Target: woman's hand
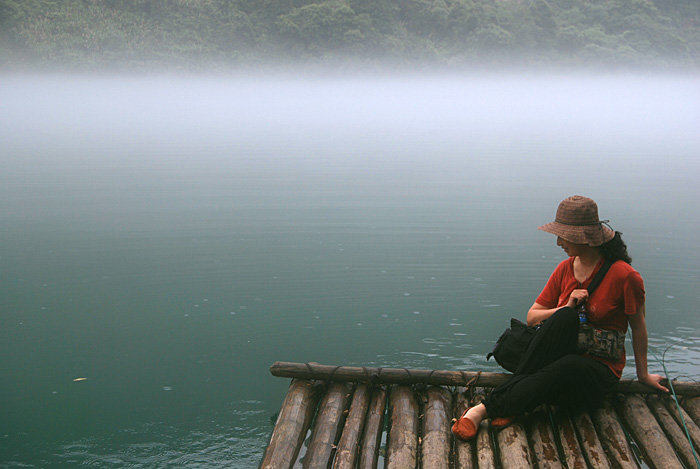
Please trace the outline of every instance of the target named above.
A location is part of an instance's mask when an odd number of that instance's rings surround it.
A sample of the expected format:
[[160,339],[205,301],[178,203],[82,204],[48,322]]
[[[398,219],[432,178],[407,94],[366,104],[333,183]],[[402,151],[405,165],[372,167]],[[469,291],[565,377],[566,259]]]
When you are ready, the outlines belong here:
[[670,391],[659,383],[666,378],[662,376],[655,374],[648,374],[645,376],[639,377],[639,381],[646,385],[651,387],[662,391],[667,393]]
[[575,309],[579,305],[585,302],[588,298],[589,294],[587,289],[576,289],[572,291],[566,306],[571,307],[569,308]]

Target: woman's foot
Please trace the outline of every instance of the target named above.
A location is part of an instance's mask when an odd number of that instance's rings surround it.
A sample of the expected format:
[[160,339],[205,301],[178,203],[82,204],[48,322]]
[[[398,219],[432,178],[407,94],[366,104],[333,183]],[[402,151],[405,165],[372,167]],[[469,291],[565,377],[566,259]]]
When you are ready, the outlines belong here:
[[494,428],[499,430],[504,428],[510,425],[514,421],[515,417],[511,416],[512,417],[502,417],[496,418],[491,420],[491,426]]
[[479,425],[486,416],[486,409],[483,403],[467,409],[460,419],[455,422],[452,428],[453,434],[459,438],[466,441],[473,439],[477,433]]

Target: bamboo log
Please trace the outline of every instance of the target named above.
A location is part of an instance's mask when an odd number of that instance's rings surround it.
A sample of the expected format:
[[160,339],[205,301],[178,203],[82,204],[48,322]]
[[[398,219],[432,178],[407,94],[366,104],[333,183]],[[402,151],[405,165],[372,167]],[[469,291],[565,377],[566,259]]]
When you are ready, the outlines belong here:
[[562,467],[558,452],[557,445],[553,430],[551,425],[547,408],[543,406],[539,406],[535,410],[527,415],[526,426],[531,443],[531,448],[539,469],[557,469]]
[[692,467],[696,465],[693,450],[688,440],[684,431],[678,425],[669,411],[662,401],[660,397],[656,395],[651,395],[647,397],[647,404],[667,436],[670,442],[675,449],[678,456],[687,467]]
[[[476,439],[476,455],[477,465],[479,469],[495,469],[497,465],[495,449],[495,444],[492,439],[492,434],[490,430],[490,419],[484,419],[480,424],[478,429]],[[485,388],[479,387],[475,389],[475,393],[472,398],[472,404],[476,405],[484,400],[485,396]]]
[[598,431],[598,436],[612,466],[617,469],[638,469],[639,466],[635,458],[624,431],[621,425],[610,401],[607,399],[602,402],[601,406],[591,413],[591,417]]
[[439,469],[448,467],[450,454],[451,440],[451,434],[452,396],[448,390],[442,387],[431,386],[426,390],[427,403],[423,413],[423,425],[421,451],[421,467],[425,469],[434,468]]
[[346,420],[338,446],[335,460],[333,465],[334,469],[354,469],[356,460],[359,453],[359,445],[369,405],[371,391],[366,384],[358,384],[353,394],[351,406]]
[[682,415],[682,419],[675,401],[670,398],[664,398],[663,400],[667,408],[680,427],[685,426],[687,429],[696,451],[700,451],[700,427],[695,423],[691,417],[683,407],[679,408]]
[[569,468],[584,469],[587,467],[572,421],[568,414],[559,408],[552,408],[557,422],[559,438],[563,452],[566,466]]
[[311,468],[330,467],[337,443],[340,436],[345,411],[349,403],[352,387],[349,383],[333,383],[329,387],[319,406],[318,413],[307,452],[302,461],[303,468]]
[[526,435],[525,430],[521,423],[516,421],[509,426],[497,432],[497,440],[499,449],[501,466],[505,469],[520,469],[526,467],[533,467],[534,465]]
[[375,388],[373,391],[366,420],[360,454],[358,469],[376,469],[378,461],[379,452],[384,424],[384,417],[385,413],[387,392],[382,388]]
[[682,465],[675,454],[673,449],[651,411],[642,398],[631,394],[618,400],[618,406],[627,426],[641,450],[647,464],[653,469],[682,469]]
[[688,413],[696,424],[700,426],[700,397],[689,399],[683,403],[683,407]]
[[392,368],[376,368],[322,365],[317,363],[307,363],[275,362],[270,369],[271,374],[278,377],[285,377],[289,378],[306,377],[305,379],[362,382],[376,384],[394,384],[411,385],[416,384],[454,386],[463,386],[471,380],[476,379],[479,386],[493,387],[508,380],[513,375],[501,373],[489,373]]
[[277,469],[286,467],[291,468],[295,462],[312,421],[319,395],[319,385],[309,381],[293,380],[288,390],[260,467],[264,469]]
[[[471,380],[476,380],[476,385],[487,387],[494,387],[505,382],[511,378],[512,374],[502,373],[409,369],[393,368],[376,368],[322,365],[317,363],[307,363],[275,362],[270,369],[272,375],[280,377],[321,380],[363,382],[373,384],[402,384],[406,385],[419,384],[429,385],[462,386]],[[619,381],[613,392],[645,394],[658,393],[655,389],[633,380],[624,379]],[[700,383],[690,382],[674,382],[674,387],[678,395],[700,395]]]
[[604,450],[590,415],[587,411],[578,411],[571,416],[574,427],[578,435],[584,457],[586,458],[589,467],[594,467],[598,469],[610,469],[611,467]]
[[406,386],[393,386],[390,392],[390,425],[386,456],[386,468],[408,469],[416,467],[418,443],[417,439],[418,427],[418,403],[412,389]]
[[[475,459],[476,453],[476,449],[474,445],[474,441],[463,441],[457,438],[454,438],[455,444],[455,452],[454,461],[455,469],[476,469],[476,463]],[[456,399],[453,422],[464,414],[468,406],[468,402],[463,392],[459,392]]]
[[496,469],[496,459],[493,447],[491,443],[491,438],[489,430],[489,422],[487,418],[480,423],[476,438],[476,446],[478,469]]

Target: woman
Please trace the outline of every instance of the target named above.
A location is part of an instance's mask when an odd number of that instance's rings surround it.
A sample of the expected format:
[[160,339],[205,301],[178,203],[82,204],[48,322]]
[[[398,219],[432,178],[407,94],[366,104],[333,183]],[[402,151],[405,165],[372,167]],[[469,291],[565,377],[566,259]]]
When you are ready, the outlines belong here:
[[[558,208],[555,221],[538,228],[557,236],[557,244],[570,256],[557,266],[540,295],[528,312],[527,321],[530,326],[543,323],[513,377],[507,382],[497,387],[479,404],[468,409],[452,428],[453,434],[467,441],[475,436],[480,423],[485,418],[490,418],[493,427],[501,428],[511,423],[515,416],[546,403],[568,406],[594,406],[618,382],[625,364],[624,340],[620,340],[617,352],[621,358],[609,358],[615,354],[596,356],[580,352],[577,342],[580,318],[578,309],[585,308],[588,323],[598,328],[623,334],[630,326],[637,374],[640,382],[662,391],[669,391],[659,383],[664,377],[647,372],[647,333],[645,319],[645,293],[642,278],[630,265],[631,261],[619,232],[612,231],[598,217],[598,209],[594,200],[581,196],[573,196],[562,201]],[[587,287],[606,261],[611,264],[600,284],[589,297]]]

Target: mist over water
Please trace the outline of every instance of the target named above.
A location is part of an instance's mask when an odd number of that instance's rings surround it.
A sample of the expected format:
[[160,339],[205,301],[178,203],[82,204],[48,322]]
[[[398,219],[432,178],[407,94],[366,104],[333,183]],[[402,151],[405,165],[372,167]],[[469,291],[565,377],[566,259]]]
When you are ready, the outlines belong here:
[[[0,462],[22,467],[257,467],[289,381],[269,376],[268,367],[274,360],[360,365],[497,371],[485,356],[511,316],[523,316],[564,254],[537,226],[552,220],[559,200],[577,193],[596,199],[602,217],[623,233],[636,267],[645,279],[650,345],[674,377],[697,379],[700,351],[698,303],[700,191],[695,180],[700,169],[700,84],[696,76],[596,74],[559,74],[340,76],[284,74],[263,77],[0,76],[0,325],[2,412],[0,423]],[[623,377],[635,377],[631,359]],[[652,370],[663,371],[650,357]]]

